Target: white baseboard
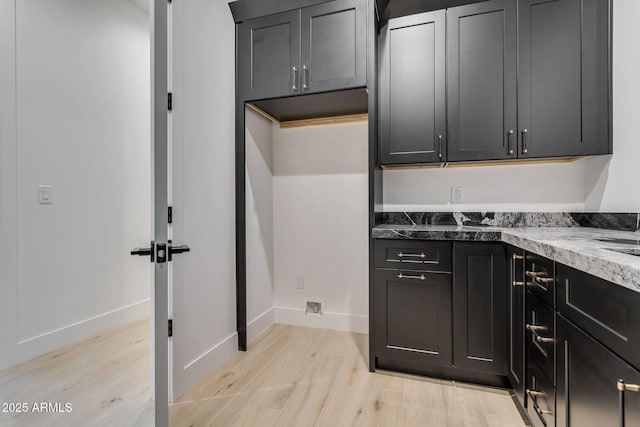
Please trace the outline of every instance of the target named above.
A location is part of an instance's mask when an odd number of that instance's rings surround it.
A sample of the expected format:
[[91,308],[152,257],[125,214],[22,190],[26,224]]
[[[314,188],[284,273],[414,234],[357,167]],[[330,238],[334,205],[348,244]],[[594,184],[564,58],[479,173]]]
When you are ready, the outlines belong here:
[[247,324],[247,342],[251,342],[258,336],[272,325],[275,323],[275,307],[272,307],[266,311]]
[[107,329],[121,325],[125,323],[150,317],[151,312],[150,299],[146,299],[69,325],[42,334],[19,341],[15,345],[15,357],[12,361],[12,365],[16,365],[65,346],[97,334]]
[[342,313],[324,312],[322,316],[306,314],[304,310],[296,308],[274,306],[275,314],[275,322],[279,323],[310,327],[329,329],[367,334],[369,329],[369,323],[368,316]]
[[212,347],[190,362],[185,365],[184,370],[184,383],[185,391],[190,390],[232,356],[238,352],[237,332],[234,333],[225,338],[220,342]]

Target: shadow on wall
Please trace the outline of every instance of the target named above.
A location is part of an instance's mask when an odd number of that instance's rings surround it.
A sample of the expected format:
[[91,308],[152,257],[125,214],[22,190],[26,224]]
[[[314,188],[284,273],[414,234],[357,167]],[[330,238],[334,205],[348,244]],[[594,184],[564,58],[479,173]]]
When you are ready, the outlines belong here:
[[[258,228],[257,240],[261,246],[261,250],[253,255],[262,258],[263,263],[255,258],[251,261],[260,272],[261,267],[268,269],[269,284],[273,292],[273,279],[274,275],[273,266],[273,149],[272,122],[247,109],[246,114],[245,142],[246,156],[246,177],[247,217],[251,216],[257,220]],[[250,227],[251,222],[248,217],[247,223]],[[253,239],[249,232],[248,239]]]
[[319,175],[335,175],[368,174],[368,161],[366,147],[368,143],[368,122],[362,122],[328,125],[309,126],[297,128],[283,129],[274,126],[274,176]]
[[585,210],[589,211],[592,210],[599,211],[602,206],[605,192],[609,178],[609,171],[611,160],[611,156],[597,156],[586,159],[585,174]]

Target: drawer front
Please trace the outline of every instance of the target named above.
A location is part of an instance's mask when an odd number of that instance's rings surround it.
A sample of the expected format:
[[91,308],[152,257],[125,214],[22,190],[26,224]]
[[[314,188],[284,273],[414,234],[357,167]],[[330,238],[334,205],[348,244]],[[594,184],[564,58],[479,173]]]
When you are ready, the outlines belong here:
[[376,250],[376,267],[388,269],[411,270],[442,272],[452,272],[452,247],[450,242],[430,241],[390,240],[376,240],[375,244]]
[[589,334],[608,347],[636,368],[640,370],[640,294],[607,281],[577,270],[564,265],[558,264],[557,268],[558,310],[561,314],[584,330]]
[[530,253],[526,253],[525,276],[527,289],[537,296],[553,308],[555,308],[555,279],[554,262],[546,258]]
[[527,367],[527,387],[526,391],[527,405],[526,411],[532,423],[536,427],[555,427],[555,415],[556,409],[555,388],[551,382],[535,363],[529,363]]
[[555,313],[549,306],[528,290],[526,297],[526,322],[525,327],[526,331],[527,355],[529,361],[533,364],[537,365],[542,372],[547,376],[551,383],[555,385]]

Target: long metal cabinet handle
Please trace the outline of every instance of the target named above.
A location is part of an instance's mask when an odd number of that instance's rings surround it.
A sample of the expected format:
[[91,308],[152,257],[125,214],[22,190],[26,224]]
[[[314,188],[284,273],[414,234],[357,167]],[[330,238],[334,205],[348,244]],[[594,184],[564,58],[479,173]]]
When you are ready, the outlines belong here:
[[298,70],[297,67],[294,66],[292,69],[293,73],[293,85],[292,87],[293,91],[298,91],[297,80],[297,74]]
[[526,324],[525,327],[528,330],[533,332],[534,331],[546,331],[547,329],[547,327],[546,326],[538,325],[534,325]]
[[396,255],[400,258],[407,257],[413,257],[424,258],[426,257],[426,253],[414,254],[409,253],[409,254],[401,252]]
[[520,255],[516,253],[514,253],[512,257],[515,260],[520,260],[524,259],[524,256]]
[[303,65],[303,90],[307,90],[308,88],[308,67],[305,65]]
[[442,142],[443,138],[442,134],[438,134],[438,142],[439,146],[438,151],[438,157],[441,159],[443,157],[442,150]]
[[541,272],[536,272],[526,271],[525,274],[530,277],[535,279],[537,282],[542,283],[550,283],[554,281],[554,279],[553,278],[541,277],[543,275],[547,273]]
[[528,153],[527,142],[526,138],[528,137],[528,128],[527,130],[526,128],[522,130],[522,150],[523,154],[527,154]]
[[625,391],[636,392],[640,392],[640,385],[636,384],[626,384],[623,379],[619,379],[616,384],[617,389],[619,393],[619,401],[620,423],[620,427],[625,427]]
[[511,145],[511,143],[512,135],[514,134],[514,130],[512,129],[507,132],[507,144],[508,154],[514,154],[514,151]]
[[536,341],[540,343],[550,343],[555,342],[555,339],[553,338],[541,337],[536,334],[535,337]]
[[409,279],[426,280],[426,279],[425,275],[416,276],[406,275],[405,275],[401,273],[397,275],[398,279]]

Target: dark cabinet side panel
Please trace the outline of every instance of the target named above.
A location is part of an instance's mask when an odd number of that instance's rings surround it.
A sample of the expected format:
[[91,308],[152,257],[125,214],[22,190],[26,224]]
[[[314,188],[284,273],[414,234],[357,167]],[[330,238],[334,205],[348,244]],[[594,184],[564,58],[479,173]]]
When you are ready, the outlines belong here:
[[240,91],[240,95],[243,100],[254,100],[293,95],[299,92],[300,26],[300,12],[298,10],[249,20],[238,26],[238,75]]
[[507,324],[506,263],[505,250],[502,244],[468,243],[461,243],[455,242],[454,250],[454,367],[501,375],[507,375]]
[[408,164],[438,162],[444,161],[446,120],[445,99],[445,11],[438,11],[391,20],[381,34],[380,101],[380,128],[381,164]]
[[519,0],[519,72],[518,95],[519,101],[520,157],[538,157],[604,154],[609,152],[609,100],[608,96],[609,78],[608,44],[609,0]]
[[507,374],[512,386],[521,405],[525,405],[525,333],[525,289],[524,266],[524,250],[510,246],[507,249],[508,275],[507,285],[508,299],[508,331],[509,335],[508,350],[508,369]]
[[419,362],[435,366],[451,366],[451,275],[444,273],[431,273],[403,271],[376,270],[375,285],[375,331],[376,355],[400,361]]
[[[558,427],[596,427],[620,425],[621,416],[619,404],[619,393],[616,387],[617,380],[621,379],[630,384],[640,384],[640,372],[632,367],[560,315],[557,315],[558,348],[557,363],[558,368],[557,381],[557,408],[556,423]],[[625,408],[626,426],[640,426],[640,393],[625,392]]]
[[516,157],[516,22],[516,4],[508,0],[494,0],[481,3],[457,7],[447,10],[447,47],[448,149],[447,156],[449,161],[489,160]]
[[301,9],[301,87],[302,93],[310,93],[366,86],[366,3],[361,0],[336,0],[316,6]]

